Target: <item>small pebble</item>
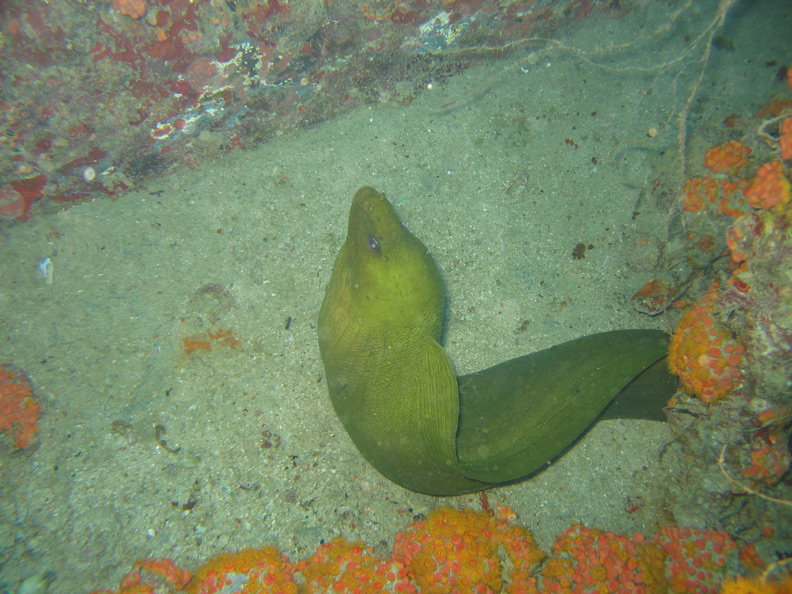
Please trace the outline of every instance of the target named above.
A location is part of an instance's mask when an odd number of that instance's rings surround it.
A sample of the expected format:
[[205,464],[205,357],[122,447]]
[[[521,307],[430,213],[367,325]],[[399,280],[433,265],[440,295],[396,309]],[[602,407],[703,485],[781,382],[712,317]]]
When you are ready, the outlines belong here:
[[46,284],[51,285],[53,282],[54,266],[52,260],[48,257],[41,260],[37,263],[37,268],[39,273],[45,280]]
[[47,592],[49,584],[55,579],[55,573],[48,571],[47,571],[30,576],[24,580],[22,582],[19,587],[18,594],[44,594]]

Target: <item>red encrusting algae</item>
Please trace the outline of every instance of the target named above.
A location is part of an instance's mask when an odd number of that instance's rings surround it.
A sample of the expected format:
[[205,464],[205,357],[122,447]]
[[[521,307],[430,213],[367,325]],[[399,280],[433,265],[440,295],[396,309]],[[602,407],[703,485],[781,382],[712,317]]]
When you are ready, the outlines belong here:
[[150,558],[136,562],[131,571],[124,576],[121,583],[121,591],[125,594],[135,591],[144,592],[156,592],[156,594],[170,594],[184,589],[189,582],[191,577],[189,572],[177,566],[173,560],[166,558]]
[[5,432],[14,439],[14,448],[19,449],[27,447],[38,430],[37,421],[41,409],[34,399],[29,381],[20,374],[8,368],[0,366],[0,433]]
[[787,445],[789,437],[789,432],[785,427],[785,421],[789,418],[790,404],[781,407],[769,409],[754,419],[754,424],[760,427],[752,435],[750,442],[750,466],[741,469],[741,475],[756,487],[761,487],[762,483],[767,484],[773,484],[782,478],[789,468],[792,461],[792,456]]

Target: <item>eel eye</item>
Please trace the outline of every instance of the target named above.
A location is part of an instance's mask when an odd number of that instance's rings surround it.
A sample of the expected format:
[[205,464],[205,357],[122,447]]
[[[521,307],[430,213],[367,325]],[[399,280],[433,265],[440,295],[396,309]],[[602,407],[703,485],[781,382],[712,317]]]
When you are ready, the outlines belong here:
[[380,245],[378,240],[374,237],[369,237],[368,242],[368,246],[372,251],[377,252],[380,250]]

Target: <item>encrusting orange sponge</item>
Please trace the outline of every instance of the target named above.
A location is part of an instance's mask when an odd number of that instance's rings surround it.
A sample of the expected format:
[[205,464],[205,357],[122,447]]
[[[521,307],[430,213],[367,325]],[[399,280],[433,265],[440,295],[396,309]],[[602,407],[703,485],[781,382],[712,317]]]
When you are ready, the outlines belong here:
[[135,20],[142,18],[146,13],[146,7],[143,0],[114,0],[113,4],[113,8],[119,10],[122,15],[130,16],[130,17]]
[[751,149],[743,143],[739,141],[732,140],[719,145],[714,146],[708,149],[704,158],[704,164],[706,168],[715,173],[720,173],[725,171],[732,174],[743,168],[747,164]]
[[788,117],[783,122],[780,129],[781,135],[779,141],[781,158],[787,160],[792,160],[792,117]]
[[774,160],[766,163],[760,167],[755,178],[749,184],[746,194],[750,205],[755,208],[768,209],[782,205],[790,200],[790,182],[785,178],[783,162],[779,160]]
[[741,364],[743,360],[744,347],[730,336],[727,330],[720,325],[712,315],[713,306],[716,300],[716,294],[710,293],[697,302],[681,319],[671,340],[668,359],[670,368],[680,379],[686,391],[699,397],[705,402],[713,401],[722,397],[738,386],[742,380]]

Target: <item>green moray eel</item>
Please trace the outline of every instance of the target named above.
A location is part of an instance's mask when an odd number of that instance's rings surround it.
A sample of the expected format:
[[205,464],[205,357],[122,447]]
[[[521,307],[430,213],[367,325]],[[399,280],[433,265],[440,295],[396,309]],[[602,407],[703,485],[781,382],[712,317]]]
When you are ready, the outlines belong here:
[[[572,444],[634,379],[648,369],[668,376],[663,362],[668,342],[664,332],[652,330],[619,330],[587,336],[505,362],[485,370],[458,378],[440,342],[444,311],[444,290],[440,272],[424,244],[405,228],[384,195],[369,187],[362,187],[353,198],[346,240],[338,254],[319,314],[318,337],[330,395],[336,413],[362,455],[383,475],[410,490],[435,495],[462,494],[517,480],[542,468]],[[666,387],[665,399],[674,391]]]

